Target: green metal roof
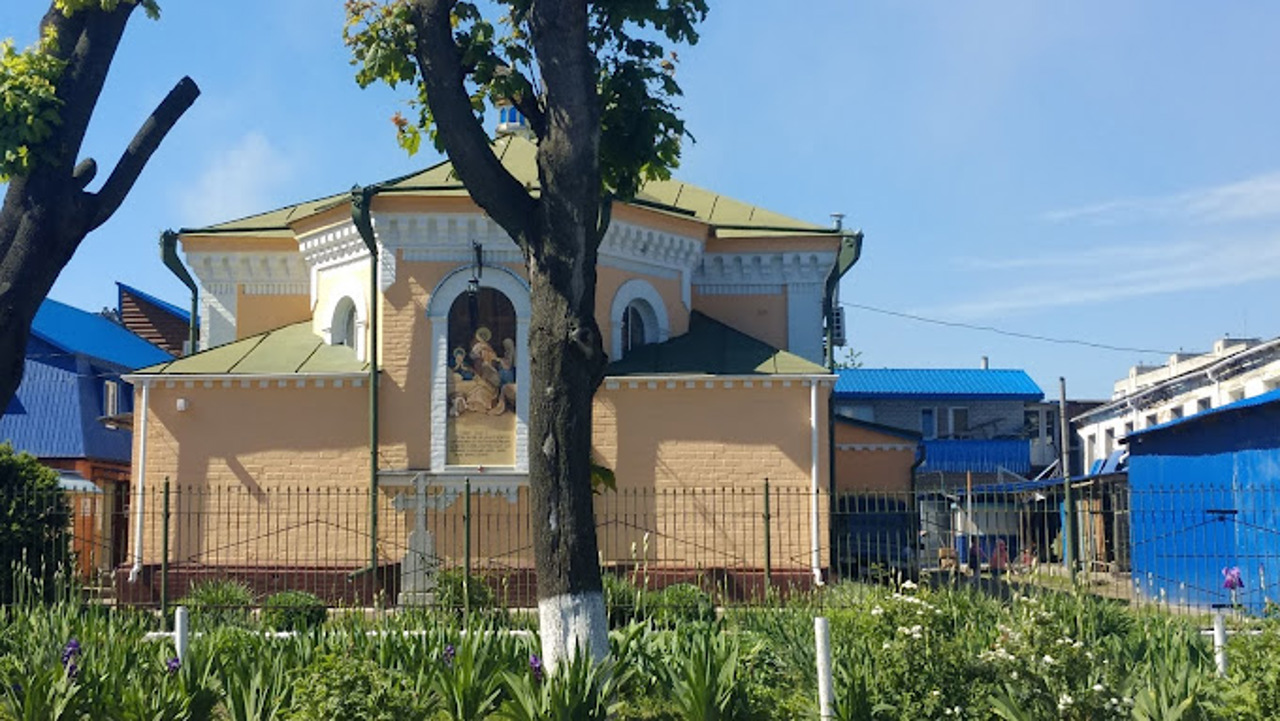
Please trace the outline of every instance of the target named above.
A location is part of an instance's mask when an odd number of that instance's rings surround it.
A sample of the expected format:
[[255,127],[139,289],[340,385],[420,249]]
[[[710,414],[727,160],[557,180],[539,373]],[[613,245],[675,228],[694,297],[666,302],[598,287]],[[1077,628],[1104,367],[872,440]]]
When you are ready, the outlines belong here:
[[[833,235],[839,233],[830,227],[813,224],[770,211],[674,179],[646,183],[634,201],[635,205],[701,221],[715,227],[717,236],[722,238],[791,235]],[[343,193],[203,228],[184,229],[183,233],[206,233],[272,237],[289,233],[289,223],[347,201],[349,195]],[[380,183],[383,193],[418,195],[425,197],[466,196],[466,189],[456,175],[451,162],[446,160],[421,171]],[[536,194],[539,188],[535,143],[519,136],[505,136],[493,141],[493,150],[509,173]]]
[[688,332],[664,342],[644,346],[629,352],[624,358],[609,365],[606,370],[606,376],[693,375],[831,375],[828,369],[789,352],[777,349],[694,310],[691,314]]
[[321,338],[312,332],[310,321],[304,321],[216,347],[170,362],[139,369],[136,375],[234,375],[339,374],[367,372],[368,364],[357,359],[354,350],[348,347],[325,344]]

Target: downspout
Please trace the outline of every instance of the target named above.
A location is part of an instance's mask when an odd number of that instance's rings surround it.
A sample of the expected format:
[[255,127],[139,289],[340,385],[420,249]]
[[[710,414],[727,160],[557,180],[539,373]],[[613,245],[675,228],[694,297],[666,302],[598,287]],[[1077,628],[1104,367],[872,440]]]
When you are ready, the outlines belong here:
[[197,330],[198,304],[198,287],[177,255],[176,250],[178,235],[175,231],[169,229],[162,232],[160,239],[160,245],[161,257],[164,264],[191,292],[191,310],[189,326],[188,355],[196,353],[198,349]]
[[379,454],[379,416],[378,369],[379,264],[378,244],[373,230],[370,206],[373,197],[379,190],[378,186],[364,187],[357,185],[351,190],[352,218],[354,224],[370,253],[370,292],[368,317],[369,331],[368,355],[369,361],[369,435],[370,457],[370,559],[368,571],[376,571],[378,564],[378,524]]
[[[835,296],[840,280],[859,261],[863,240],[863,234],[861,230],[841,236],[839,249],[836,260],[825,282],[823,301],[823,315],[826,327],[825,360],[824,365],[829,369],[833,367],[834,359],[834,321],[836,310]],[[840,219],[837,219],[837,231],[839,228]]]
[[145,480],[150,380],[143,380],[141,391],[141,411],[140,424],[136,431],[140,433],[135,478],[135,519],[134,562],[128,577],[130,583],[136,582],[142,570],[144,533]]
[[819,380],[816,378],[811,381],[810,390],[811,415],[810,413],[811,432],[811,564],[815,585],[820,586],[824,585],[822,576],[819,525],[819,433],[818,394]]

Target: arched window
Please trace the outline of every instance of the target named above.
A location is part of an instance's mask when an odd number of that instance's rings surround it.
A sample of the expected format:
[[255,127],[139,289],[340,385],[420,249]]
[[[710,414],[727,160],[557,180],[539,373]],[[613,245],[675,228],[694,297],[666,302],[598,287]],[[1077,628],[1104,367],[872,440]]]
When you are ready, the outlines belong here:
[[357,340],[356,307],[354,301],[349,297],[343,297],[338,303],[335,309],[331,327],[332,345],[343,345],[355,350]]
[[628,304],[624,311],[621,329],[623,346],[622,351],[624,356],[633,349],[644,345],[650,341],[646,332],[653,332],[657,328],[653,328],[651,323],[648,328],[645,320],[646,316],[652,317],[654,314],[652,309],[644,300],[636,300]]
[[623,283],[615,294],[610,308],[610,319],[612,327],[610,353],[614,359],[620,359],[633,349],[644,345],[666,341],[669,336],[668,315],[661,296],[648,281],[636,277]]

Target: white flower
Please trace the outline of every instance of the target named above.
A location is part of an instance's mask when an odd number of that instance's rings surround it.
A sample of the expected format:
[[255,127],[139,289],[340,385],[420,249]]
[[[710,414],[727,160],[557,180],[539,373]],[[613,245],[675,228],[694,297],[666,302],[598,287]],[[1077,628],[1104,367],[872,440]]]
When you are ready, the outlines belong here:
[[1055,660],[1049,655],[1047,654],[1043,656],[1042,661],[1047,665],[1051,665],[1055,663]]
[[882,615],[884,612],[883,608],[879,606],[876,606],[871,609],[870,613],[873,617]]
[[901,585],[901,588],[905,590],[914,590],[918,588],[917,584],[909,580],[905,580]]
[[1058,710],[1063,711],[1070,707],[1074,702],[1073,698],[1069,695],[1063,692],[1058,701]]
[[1099,683],[1092,685],[1092,690],[1095,692],[1102,692],[1104,689],[1103,685]]

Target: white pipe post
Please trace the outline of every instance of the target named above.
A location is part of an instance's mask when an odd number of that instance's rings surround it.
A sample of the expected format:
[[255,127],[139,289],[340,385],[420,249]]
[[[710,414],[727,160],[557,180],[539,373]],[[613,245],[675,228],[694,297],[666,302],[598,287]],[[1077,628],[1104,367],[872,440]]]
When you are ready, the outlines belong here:
[[189,644],[189,618],[188,609],[184,606],[178,606],[175,611],[174,641],[175,645],[176,655],[180,663],[184,662],[187,652]]
[[137,462],[135,477],[135,521],[134,562],[128,577],[130,583],[136,582],[142,570],[143,556],[146,456],[147,446],[149,394],[150,380],[142,379],[141,400],[142,408],[137,432],[139,436]]
[[833,679],[831,661],[829,622],[826,617],[819,616],[814,619],[816,662],[820,719],[827,721],[833,718]]
[[1227,673],[1227,662],[1226,645],[1227,637],[1224,612],[1218,609],[1214,614],[1213,621],[1213,634],[1214,656],[1218,677],[1225,677]]
[[819,524],[819,447],[818,390],[819,383],[817,379],[813,379],[810,384],[811,394],[811,510],[811,568],[816,586],[823,586],[821,560]]

